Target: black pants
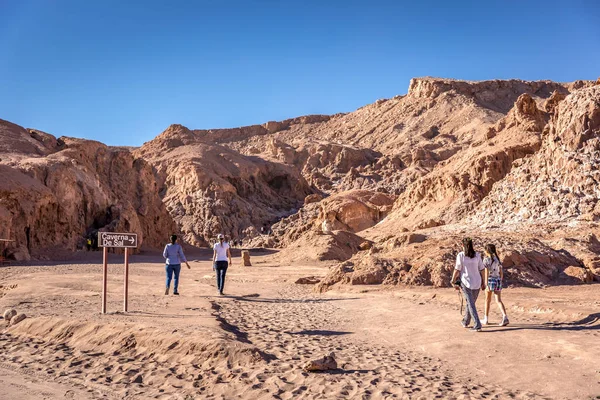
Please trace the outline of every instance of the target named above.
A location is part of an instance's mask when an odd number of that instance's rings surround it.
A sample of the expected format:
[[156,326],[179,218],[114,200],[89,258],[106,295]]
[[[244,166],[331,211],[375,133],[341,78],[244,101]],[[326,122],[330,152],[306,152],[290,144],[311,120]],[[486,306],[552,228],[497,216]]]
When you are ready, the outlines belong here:
[[228,261],[216,261],[215,265],[216,275],[217,284],[217,288],[221,293],[224,289],[224,286],[227,268],[228,268]]

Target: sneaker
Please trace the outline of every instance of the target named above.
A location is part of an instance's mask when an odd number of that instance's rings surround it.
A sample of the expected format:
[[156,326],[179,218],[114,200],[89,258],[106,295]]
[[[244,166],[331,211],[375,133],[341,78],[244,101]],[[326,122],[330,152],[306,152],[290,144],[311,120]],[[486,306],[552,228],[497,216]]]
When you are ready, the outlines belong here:
[[461,326],[464,328],[469,328],[469,325],[468,325],[461,321]]
[[488,326],[488,319],[489,318],[485,317],[481,320],[482,325],[486,326],[487,324]]
[[173,295],[179,295],[179,293],[178,292],[174,292]]
[[499,326],[507,326],[509,324],[509,320],[507,316],[504,316],[502,319],[501,324],[500,322]]
[[476,332],[481,332],[482,330],[482,328],[480,327],[474,327],[469,330]]
[[221,291],[220,290],[219,295],[224,295],[223,291]]
[[169,288],[167,287],[164,294],[167,295],[169,294]]

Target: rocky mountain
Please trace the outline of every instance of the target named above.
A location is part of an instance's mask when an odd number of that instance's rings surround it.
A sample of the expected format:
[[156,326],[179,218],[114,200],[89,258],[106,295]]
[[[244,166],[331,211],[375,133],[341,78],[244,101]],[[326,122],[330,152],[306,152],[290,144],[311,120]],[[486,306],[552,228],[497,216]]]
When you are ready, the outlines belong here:
[[36,256],[55,246],[75,250],[84,236],[98,229],[123,229],[141,232],[146,246],[158,246],[169,232],[178,231],[192,245],[205,246],[219,231],[244,240],[247,245],[283,248],[286,260],[320,260],[334,263],[330,276],[318,286],[323,290],[339,283],[448,284],[458,239],[465,235],[474,236],[479,247],[489,240],[498,243],[511,283],[533,285],[589,280],[599,273],[598,221],[600,217],[598,181],[600,114],[600,86],[595,82],[558,83],[547,81],[502,80],[474,82],[432,78],[411,79],[407,95],[381,100],[346,114],[308,116],[233,129],[193,130],[175,124],[138,149],[112,148],[91,141],[53,136],[4,122],[0,126],[0,212],[2,235],[16,238],[19,250],[28,249]]
[[143,159],[136,158],[126,149],[111,148],[98,142],[64,137],[57,138],[44,132],[23,128],[0,119],[0,237],[15,240],[14,244],[7,249],[7,255],[19,259],[27,259],[31,256],[45,258],[57,258],[84,246],[86,238],[94,236],[99,229],[136,232],[141,246],[156,247],[165,241],[166,234],[177,229],[171,217],[167,212],[159,195],[159,185],[151,166]]
[[204,246],[221,231],[235,239],[256,236],[263,225],[273,223],[279,218],[294,213],[303,204],[304,198],[313,191],[299,171],[291,166],[255,156],[246,156],[218,143],[224,140],[231,140],[248,134],[265,135],[261,127],[250,127],[237,130],[221,130],[214,133],[203,131],[192,131],[180,125],[173,125],[156,138],[133,152],[135,158],[147,161],[153,168],[161,187],[160,194],[166,208],[189,244]]

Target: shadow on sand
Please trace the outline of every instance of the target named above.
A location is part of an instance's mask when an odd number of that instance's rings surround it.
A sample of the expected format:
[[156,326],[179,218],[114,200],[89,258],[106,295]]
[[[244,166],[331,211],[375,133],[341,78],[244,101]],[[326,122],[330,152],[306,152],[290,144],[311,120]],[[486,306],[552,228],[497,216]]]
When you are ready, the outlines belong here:
[[600,313],[594,313],[580,320],[566,323],[553,323],[531,324],[514,324],[504,327],[485,328],[482,332],[516,331],[519,330],[539,330],[562,331],[577,331],[600,330]]
[[326,336],[335,336],[352,334],[353,332],[340,331],[320,330],[301,330],[303,331],[291,332],[285,332],[285,333],[293,335],[305,335]]
[[224,299],[233,299],[239,301],[251,302],[264,303],[276,303],[281,304],[290,303],[322,303],[334,301],[352,300],[356,300],[360,299],[356,297],[350,298],[329,298],[307,299],[290,299],[280,298],[276,299],[270,298],[259,298],[258,294],[245,295],[241,296],[231,295],[224,294],[226,295],[204,296],[199,296],[209,299],[219,298]]

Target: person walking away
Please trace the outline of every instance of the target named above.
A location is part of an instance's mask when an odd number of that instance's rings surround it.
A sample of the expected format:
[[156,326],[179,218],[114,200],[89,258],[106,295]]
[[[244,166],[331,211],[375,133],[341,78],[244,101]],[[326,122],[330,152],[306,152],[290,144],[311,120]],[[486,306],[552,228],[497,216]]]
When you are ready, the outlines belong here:
[[213,246],[214,253],[213,254],[213,268],[216,273],[217,288],[220,295],[224,295],[223,294],[226,272],[228,268],[231,264],[231,254],[229,244],[226,242],[223,234],[218,234],[217,238],[218,242]]
[[487,244],[484,249],[484,255],[483,264],[485,268],[485,277],[484,282],[487,282],[484,315],[482,322],[483,325],[488,325],[489,320],[488,319],[492,295],[493,294],[496,302],[503,316],[499,326],[505,326],[509,324],[509,319],[508,319],[505,307],[501,299],[501,294],[503,278],[503,268],[498,255],[497,254],[495,244]]
[[461,290],[467,306],[462,322],[463,327],[468,328],[472,318],[474,325],[472,331],[481,331],[481,323],[479,319],[475,303],[478,297],[480,288],[485,290],[483,261],[480,254],[474,250],[473,243],[471,238],[464,238],[462,242],[463,250],[457,256],[451,283],[457,290]]
[[165,295],[169,295],[170,285],[174,277],[173,294],[175,295],[179,295],[178,289],[180,272],[181,270],[181,262],[185,263],[188,269],[192,269],[186,259],[181,246],[177,242],[178,237],[175,235],[171,235],[170,239],[170,243],[166,245],[162,255],[166,260],[166,264],[165,268],[166,272],[166,286]]

